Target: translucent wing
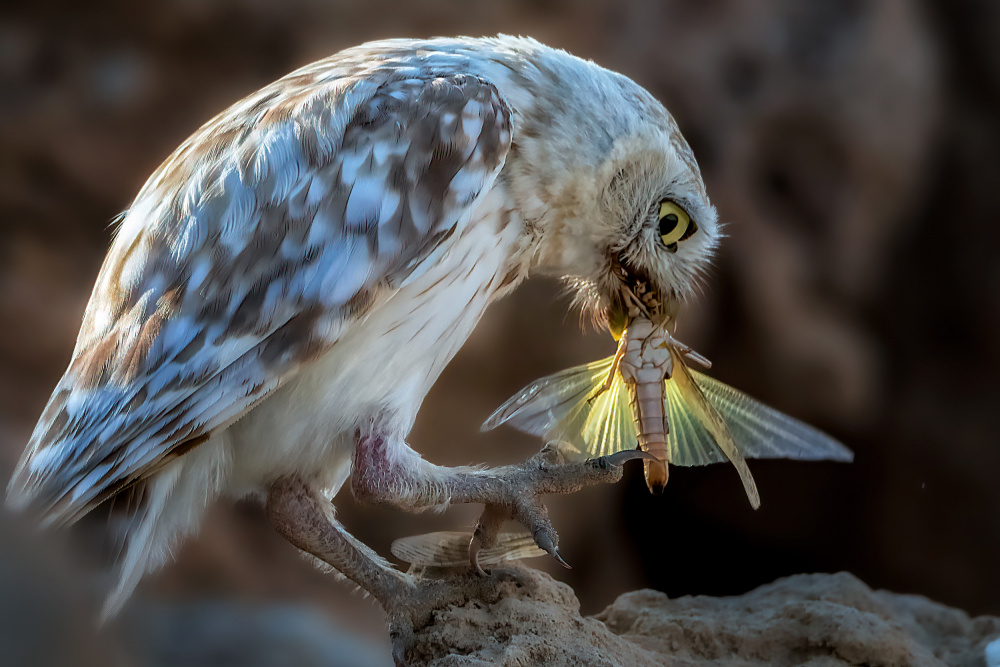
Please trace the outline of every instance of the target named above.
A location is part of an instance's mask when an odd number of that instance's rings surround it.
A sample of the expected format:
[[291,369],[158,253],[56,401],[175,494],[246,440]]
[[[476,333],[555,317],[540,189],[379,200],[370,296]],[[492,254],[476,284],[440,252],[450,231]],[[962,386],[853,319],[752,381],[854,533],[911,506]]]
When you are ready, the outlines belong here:
[[666,412],[670,429],[668,433],[668,449],[671,453],[671,462],[681,465],[702,465],[712,461],[712,452],[721,450],[722,454],[736,467],[751,505],[756,509],[760,504],[759,494],[743,455],[723,417],[702,391],[691,371],[687,367],[681,354],[672,348],[673,366],[673,377],[665,382],[665,392]]
[[[686,369],[714,411],[723,422],[745,458],[752,459],[773,459],[853,461],[853,453],[841,443],[816,428],[782,413],[715,379],[691,369]],[[666,381],[666,397],[670,427],[678,442],[673,463],[684,466],[700,466],[727,460],[722,450],[714,446],[714,439],[689,406],[692,399],[682,393],[678,382]]]
[[521,389],[490,415],[481,427],[481,431],[488,431],[508,422],[516,428],[530,434],[544,437],[582,401],[586,400],[606,378],[611,368],[613,357],[560,371],[555,374],[538,379]]
[[[745,457],[759,459],[784,458],[798,460],[827,460],[849,462],[853,460],[853,453],[841,443],[818,429],[778,411],[715,379],[692,370],[691,374],[708,400],[715,408],[725,422]],[[696,463],[682,465],[702,465]]]
[[527,433],[539,436],[549,442],[569,443],[579,450],[581,457],[597,457],[636,447],[637,435],[630,407],[628,389],[620,375],[616,373],[608,390],[598,394],[598,390],[605,382],[612,367],[613,356],[602,360],[573,368],[539,379],[525,387],[496,410],[484,423],[483,430],[490,430],[505,422]]
[[[728,461],[736,467],[750,501],[755,508],[759,506],[759,494],[746,462],[746,458],[785,458],[799,460],[851,461],[854,455],[842,444],[818,430],[763,404],[735,389],[708,376],[688,368],[681,353],[672,348],[674,376],[664,382],[664,402],[669,428],[667,445],[671,463],[683,466],[699,466]],[[608,390],[595,397],[611,369],[612,357],[566,370],[531,383],[499,408],[483,425],[484,431],[505,423],[551,442],[570,443],[583,456],[594,457],[634,448],[637,442],[637,433],[629,399],[629,390],[619,374],[615,375]]]
[[672,463],[686,467],[730,460],[738,470],[751,503],[756,509],[760,499],[744,458],[785,458],[799,460],[819,460],[852,461],[854,455],[842,444],[819,430],[763,404],[735,389],[706,375],[687,369],[678,354],[674,353],[674,378],[665,382],[665,398],[670,429],[667,442],[673,454]]
[[[390,548],[391,553],[401,560],[417,567],[469,567],[469,544],[473,534],[465,532],[444,531],[397,539],[393,542]],[[479,561],[481,565],[496,565],[504,562],[547,555],[547,553],[538,547],[529,533],[525,532],[499,533],[496,545],[490,548],[484,548],[479,553]]]
[[616,373],[608,389],[582,406],[559,425],[558,438],[565,441],[570,440],[569,435],[579,429],[582,435],[583,451],[590,457],[598,457],[637,447],[638,435],[630,404],[630,395],[628,387],[619,373]]

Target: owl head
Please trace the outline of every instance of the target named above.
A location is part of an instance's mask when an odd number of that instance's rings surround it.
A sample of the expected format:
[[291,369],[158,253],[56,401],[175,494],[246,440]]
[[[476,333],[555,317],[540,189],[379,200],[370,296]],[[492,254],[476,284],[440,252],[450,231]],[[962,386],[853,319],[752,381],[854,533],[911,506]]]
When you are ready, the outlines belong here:
[[616,143],[602,169],[601,178],[603,186],[590,223],[594,226],[595,260],[580,285],[591,313],[614,328],[622,326],[629,312],[644,307],[655,320],[673,319],[681,301],[695,292],[709,264],[720,237],[717,213],[709,200],[697,165],[688,146],[676,129],[670,132],[652,124]]
[[[542,240],[536,267],[565,276],[584,312],[605,325],[623,321],[633,304],[636,292],[643,292],[645,301],[658,304],[652,317],[663,320],[673,317],[681,300],[695,293],[721,236],[716,210],[710,203],[698,165],[671,115],[654,97],[630,79],[562,53],[548,57],[539,70],[550,75],[521,106],[510,181]],[[531,216],[532,202],[536,204],[537,215]]]

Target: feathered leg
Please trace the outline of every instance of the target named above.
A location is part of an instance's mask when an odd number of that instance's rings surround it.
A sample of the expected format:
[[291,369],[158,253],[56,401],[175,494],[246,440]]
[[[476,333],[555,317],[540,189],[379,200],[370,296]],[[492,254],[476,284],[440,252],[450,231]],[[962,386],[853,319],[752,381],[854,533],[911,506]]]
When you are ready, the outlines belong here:
[[461,604],[471,598],[492,602],[499,598],[500,579],[479,577],[471,573],[458,574],[447,580],[418,579],[397,570],[368,547],[349,534],[334,518],[333,505],[314,488],[296,476],[282,477],[271,485],[267,499],[267,516],[276,530],[295,546],[327,563],[369,593],[382,605],[388,616],[394,658],[397,665],[405,665],[405,652],[412,643],[414,629],[426,625],[435,609],[451,604]]

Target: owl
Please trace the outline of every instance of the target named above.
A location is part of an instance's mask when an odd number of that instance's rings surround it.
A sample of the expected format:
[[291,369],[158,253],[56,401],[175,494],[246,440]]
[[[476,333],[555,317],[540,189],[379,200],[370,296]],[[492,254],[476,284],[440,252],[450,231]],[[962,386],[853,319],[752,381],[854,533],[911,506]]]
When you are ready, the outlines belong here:
[[[241,100],[200,128],[153,173],[123,215],[92,293],[68,368],[52,393],[8,488],[8,504],[37,512],[50,525],[70,524],[104,501],[126,494],[133,500],[117,589],[109,597],[106,613],[118,611],[143,574],[163,564],[178,541],[196,532],[206,509],[219,498],[259,497],[273,526],[295,546],[321,559],[363,588],[386,608],[399,661],[411,627],[450,594],[444,587],[402,574],[344,530],[334,516],[333,497],[347,482],[357,498],[413,511],[455,503],[486,504],[472,551],[494,541],[499,523],[511,516],[526,525],[538,546],[558,558],[557,537],[538,496],[620,478],[622,462],[643,455],[632,451],[562,466],[540,459],[502,468],[445,468],[427,462],[405,442],[423,398],[492,302],[509,293],[531,274],[566,277],[582,310],[600,324],[621,319],[628,285],[642,283],[668,311],[693,292],[720,238],[719,226],[694,157],[672,117],[656,99],[630,79],[529,38],[477,38],[369,42],[299,69]],[[689,222],[676,234],[662,232],[680,217]]]

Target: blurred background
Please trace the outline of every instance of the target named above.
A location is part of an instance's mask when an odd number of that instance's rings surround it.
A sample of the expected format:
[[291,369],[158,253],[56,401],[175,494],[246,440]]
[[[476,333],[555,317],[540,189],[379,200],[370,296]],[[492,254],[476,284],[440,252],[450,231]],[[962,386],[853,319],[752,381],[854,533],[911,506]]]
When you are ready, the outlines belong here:
[[[849,570],[873,587],[924,595],[975,614],[1000,614],[1000,445],[1000,352],[1000,264],[995,260],[1000,234],[1000,4],[987,0],[830,0],[747,3],[736,0],[595,0],[390,2],[383,0],[162,0],[158,3],[7,1],[0,15],[0,479],[6,480],[69,356],[89,292],[112,234],[111,221],[171,150],[214,113],[296,67],[371,38],[524,33],[630,76],[668,105],[694,149],[729,235],[701,300],[684,310],[679,337],[715,361],[713,375],[837,436],[857,453],[854,464],[751,462],[764,505],[753,512],[731,466],[673,470],[666,494],[650,498],[637,465],[620,484],[549,501],[572,572],[536,562],[576,588],[584,613],[595,613],[625,591],[651,586],[670,594],[736,595],[789,573]],[[7,664],[386,664],[383,617],[375,604],[315,570],[267,526],[258,506],[217,506],[198,537],[179,548],[176,563],[144,582],[121,620],[98,633],[93,618],[109,580],[102,570],[101,523],[93,520],[66,534],[40,537],[16,519],[0,512],[0,650]],[[536,279],[493,308],[426,401],[410,442],[431,461],[446,464],[515,462],[531,454],[541,443],[509,430],[480,435],[477,426],[504,399],[535,377],[612,353],[608,335],[582,331],[557,283]],[[442,515],[414,516],[356,506],[347,492],[336,504],[349,529],[385,555],[396,536],[472,526],[478,508],[455,507]]]

